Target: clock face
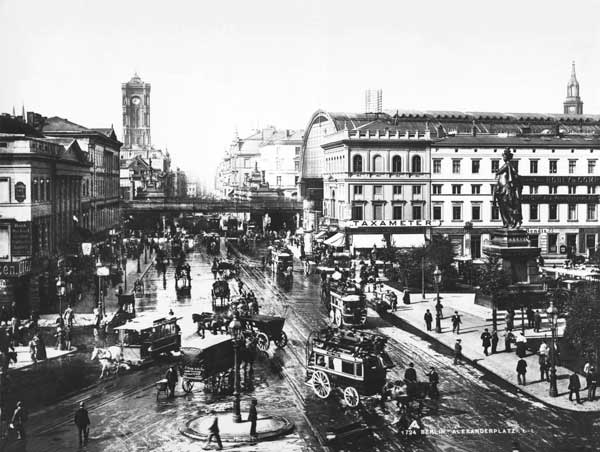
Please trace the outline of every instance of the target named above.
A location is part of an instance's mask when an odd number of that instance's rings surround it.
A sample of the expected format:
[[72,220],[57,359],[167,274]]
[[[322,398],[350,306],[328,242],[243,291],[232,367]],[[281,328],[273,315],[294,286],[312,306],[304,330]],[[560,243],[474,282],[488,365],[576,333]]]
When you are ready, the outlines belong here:
[[574,106],[569,106],[568,110],[570,114],[571,113],[576,113],[576,107]]
[[140,100],[141,101],[139,97],[132,97],[131,101],[133,105],[137,105],[140,104]]

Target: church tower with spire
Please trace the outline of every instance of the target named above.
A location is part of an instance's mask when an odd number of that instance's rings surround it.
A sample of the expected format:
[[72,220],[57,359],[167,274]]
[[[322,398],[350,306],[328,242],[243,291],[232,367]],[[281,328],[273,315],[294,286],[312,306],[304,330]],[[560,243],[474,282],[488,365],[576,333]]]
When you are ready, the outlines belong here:
[[575,66],[575,62],[573,62],[571,76],[567,86],[567,96],[564,102],[564,114],[577,115],[583,115],[583,103],[581,100],[579,93],[579,84],[576,77]]

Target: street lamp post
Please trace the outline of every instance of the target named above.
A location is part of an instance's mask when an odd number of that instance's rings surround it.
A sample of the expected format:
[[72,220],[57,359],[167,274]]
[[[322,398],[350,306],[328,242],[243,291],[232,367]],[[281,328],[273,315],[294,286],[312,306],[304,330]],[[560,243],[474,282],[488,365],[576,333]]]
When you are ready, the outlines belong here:
[[138,245],[137,254],[137,273],[141,273],[141,266],[140,261],[141,251],[139,246]]
[[436,283],[436,333],[442,333],[441,326],[441,307],[439,290],[442,278],[442,273],[437,265],[433,274],[435,285]]
[[240,404],[240,378],[239,359],[238,355],[240,346],[243,340],[242,330],[242,326],[237,314],[236,312],[233,319],[229,324],[229,328],[232,339],[234,350],[234,387],[233,416],[233,420],[236,424],[241,422]]
[[556,334],[558,318],[558,311],[554,304],[554,300],[551,300],[549,308],[547,310],[548,318],[549,316],[551,322],[552,344],[550,352],[551,365],[550,374],[550,382],[549,395],[552,397],[557,397],[558,395],[557,385],[556,366],[556,351],[557,347],[556,340]]

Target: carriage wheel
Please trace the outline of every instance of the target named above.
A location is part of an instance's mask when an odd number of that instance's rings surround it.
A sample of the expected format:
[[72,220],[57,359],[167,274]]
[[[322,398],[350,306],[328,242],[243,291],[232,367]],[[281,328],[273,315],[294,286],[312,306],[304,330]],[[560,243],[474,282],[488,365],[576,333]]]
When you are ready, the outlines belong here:
[[194,382],[190,380],[184,378],[182,381],[182,389],[183,389],[185,393],[189,393],[192,391],[194,384]]
[[344,399],[346,402],[350,407],[357,407],[360,401],[359,395],[357,391],[354,387],[350,386],[346,388],[345,389],[343,395],[344,395]]
[[277,347],[282,348],[286,346],[288,342],[288,339],[286,333],[283,331],[281,331],[281,335],[279,339],[275,339],[274,341],[277,346]]
[[319,370],[318,370],[313,373],[311,381],[313,390],[318,397],[324,399],[330,395],[331,391],[331,385],[327,374]]
[[330,323],[334,324],[335,322],[335,312],[332,308],[329,313],[329,317]]
[[258,333],[256,341],[257,348],[262,351],[267,352],[269,348],[270,344],[270,340],[266,334],[261,332],[262,333]]
[[335,324],[339,327],[343,326],[342,325],[342,315],[340,310],[336,310],[335,313]]

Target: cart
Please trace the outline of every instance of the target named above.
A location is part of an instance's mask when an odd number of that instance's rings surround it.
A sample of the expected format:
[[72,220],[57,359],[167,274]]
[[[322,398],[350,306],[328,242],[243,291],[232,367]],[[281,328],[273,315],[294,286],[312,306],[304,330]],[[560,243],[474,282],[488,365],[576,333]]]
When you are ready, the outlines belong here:
[[265,352],[269,349],[271,340],[273,340],[278,348],[282,348],[286,346],[288,341],[287,334],[282,330],[286,319],[283,317],[260,315],[241,316],[240,319],[245,330],[255,336],[258,349]]
[[229,373],[233,367],[234,363],[234,354],[233,345],[230,337],[226,336],[213,336],[206,339],[207,344],[200,348],[187,347],[181,348],[182,355],[179,372],[182,377],[182,388],[184,392],[189,393],[193,390],[194,384],[198,382],[205,382],[212,377],[222,377],[224,373]]
[[211,291],[212,307],[214,311],[228,309],[230,301],[230,290],[229,283],[224,280],[218,280],[213,283]]

